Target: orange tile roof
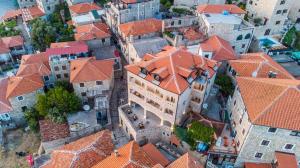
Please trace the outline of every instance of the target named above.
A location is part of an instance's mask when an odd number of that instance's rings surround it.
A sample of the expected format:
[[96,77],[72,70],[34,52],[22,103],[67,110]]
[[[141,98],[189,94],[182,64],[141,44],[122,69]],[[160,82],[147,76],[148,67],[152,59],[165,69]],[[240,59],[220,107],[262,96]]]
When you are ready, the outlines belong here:
[[75,13],[78,14],[87,13],[93,10],[99,10],[102,8],[95,3],[89,3],[85,2],[87,3],[81,3],[73,5],[69,7],[70,11]]
[[111,34],[108,26],[104,23],[103,23],[100,22],[91,24],[83,25],[76,27],[75,40],[77,41],[81,41],[81,40],[85,41],[90,40],[99,39],[111,37]]
[[126,37],[127,37],[131,35],[135,36],[147,34],[157,32],[161,32],[162,30],[162,21],[154,18],[149,18],[151,19],[148,19],[136,21],[120,24],[119,27],[120,32]]
[[285,79],[263,78],[237,77],[237,83],[243,100],[250,120],[253,124],[266,126],[271,127],[294,130],[300,130],[300,126],[299,122],[300,120],[300,101],[294,101],[296,100],[300,100],[300,81],[298,80]]
[[10,10],[5,13],[1,18],[3,20],[7,20],[16,18],[17,16],[21,16],[22,14],[22,10],[20,9],[16,9],[18,10]]
[[18,76],[10,77],[8,83],[7,91],[6,94],[6,98],[9,98],[19,96],[25,94],[30,93],[37,90],[41,88],[43,88],[44,84],[42,78],[37,74],[31,74],[33,75],[22,76]]
[[250,77],[254,77],[252,75],[257,73],[256,77],[261,78],[268,78],[269,75],[268,75],[270,71],[274,72],[278,73],[277,74],[276,78],[290,79],[294,79],[294,77],[286,70],[280,65],[271,58],[271,57],[264,53],[249,53],[247,54],[243,54],[241,55],[241,59],[228,61],[230,62],[229,63],[234,70],[236,71],[238,76]]
[[103,130],[103,131],[96,133],[86,137],[82,138],[71,143],[63,146],[58,149],[54,150],[51,155],[51,160],[44,165],[40,168],[75,168],[84,167],[88,168],[91,167],[100,161],[101,161],[111,154],[113,150],[114,146],[112,141],[111,132],[108,130]]
[[298,166],[297,167],[297,162],[295,154],[291,153],[288,153],[276,151],[275,153],[275,157],[277,161],[277,168],[297,168]]
[[50,48],[47,48],[46,50],[46,54],[50,56],[53,55],[71,54],[85,53],[88,52],[88,45],[83,41],[70,41],[72,42],[67,42],[51,43]]
[[35,7],[24,8],[20,10],[22,10],[22,14],[23,20],[24,21],[26,22],[34,19],[45,15],[45,13],[37,6],[33,6]]
[[6,93],[8,84],[8,78],[4,78],[6,79],[0,79],[0,114],[9,112],[13,110],[10,103],[6,97]]
[[108,157],[94,166],[92,167],[95,168],[126,168],[124,167],[131,168],[150,168],[156,165],[157,163],[150,158],[147,153],[143,151],[143,150],[136,142],[132,141],[118,149],[118,154],[117,156],[113,153]]
[[106,80],[112,78],[114,61],[110,59],[108,60],[96,60],[95,57],[91,57],[87,58],[81,58],[74,60],[71,61],[70,70],[70,82],[72,83],[76,83],[89,81]]
[[80,45],[82,45],[87,44],[83,41],[69,41],[67,42],[62,42],[52,43],[50,44],[50,48],[62,48],[75,46]]
[[205,52],[213,52],[213,56],[212,59],[219,61],[230,60],[237,59],[237,56],[235,52],[229,42],[216,35],[212,36],[208,39],[200,44],[200,48]]
[[149,143],[145,145],[142,148],[148,155],[151,159],[157,163],[158,163],[163,166],[167,166],[169,164],[169,160],[153,145],[154,144]]
[[6,37],[2,37],[0,40],[2,41],[2,45],[6,45],[4,46],[8,48],[13,47],[20,46],[24,45],[24,40],[22,36],[18,35],[16,36]]
[[246,162],[245,164],[245,168],[272,168],[272,164],[268,163],[254,163]]
[[51,71],[49,63],[49,58],[44,52],[42,53],[35,54],[29,55],[23,55],[22,57],[20,66],[17,73],[17,76],[21,76],[28,75],[32,74],[37,73],[42,76],[47,76],[51,74]]
[[[137,3],[138,2],[137,0],[121,0],[122,2],[127,4]],[[139,1],[140,2],[140,1]]]
[[197,12],[200,13],[220,13],[220,15],[223,11],[227,11],[232,14],[246,14],[246,11],[242,10],[242,9],[235,5],[230,4],[218,5],[206,4],[204,5],[199,5],[197,8]]
[[183,155],[173,162],[168,166],[165,168],[204,168],[204,166],[199,163],[193,156],[190,155],[192,154],[187,153]]
[[209,77],[212,77],[215,73],[214,69],[217,65],[216,61],[206,59],[206,58],[195,55],[182,48],[169,47],[165,49],[168,49],[154,55],[146,54],[144,58],[138,63],[126,66],[126,70],[136,75],[140,75],[141,69],[147,70],[147,74],[144,79],[152,82],[154,79],[154,74],[159,75],[161,79],[158,86],[173,93],[180,94],[188,88],[189,84],[187,80],[188,77],[192,77],[194,80],[197,76],[197,73],[202,73],[205,71],[209,71]]
[[162,165],[158,164],[156,164],[156,165],[151,168],[164,168]]
[[204,38],[204,33],[199,30],[199,29],[191,27],[187,27],[189,28],[181,28],[179,31],[183,33],[184,38],[190,41],[192,41],[199,40]]

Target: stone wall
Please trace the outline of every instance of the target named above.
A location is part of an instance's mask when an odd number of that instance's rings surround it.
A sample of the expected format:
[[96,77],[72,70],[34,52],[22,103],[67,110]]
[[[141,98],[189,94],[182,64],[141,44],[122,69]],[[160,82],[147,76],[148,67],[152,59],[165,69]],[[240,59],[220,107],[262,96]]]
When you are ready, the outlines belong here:
[[[95,49],[105,46],[109,46],[111,42],[110,39],[110,37],[106,38],[100,39],[96,39],[87,41],[87,46],[88,44],[90,51],[91,49]],[[103,40],[105,41],[102,41]]]

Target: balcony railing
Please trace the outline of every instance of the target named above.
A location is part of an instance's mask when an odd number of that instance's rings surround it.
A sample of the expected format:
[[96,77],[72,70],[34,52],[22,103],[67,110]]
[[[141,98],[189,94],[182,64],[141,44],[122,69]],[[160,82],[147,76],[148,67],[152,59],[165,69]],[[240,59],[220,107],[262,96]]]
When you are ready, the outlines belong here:
[[152,100],[148,100],[147,103],[160,110],[160,105]]

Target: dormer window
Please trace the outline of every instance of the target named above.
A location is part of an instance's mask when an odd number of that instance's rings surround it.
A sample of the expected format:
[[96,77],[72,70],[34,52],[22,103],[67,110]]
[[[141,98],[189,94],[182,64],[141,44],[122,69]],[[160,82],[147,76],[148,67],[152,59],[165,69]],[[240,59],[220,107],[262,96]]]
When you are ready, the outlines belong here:
[[147,69],[145,68],[141,68],[141,73],[145,75],[149,74],[148,73]]
[[161,79],[159,75],[155,74],[153,75],[155,80],[158,81],[162,80]]

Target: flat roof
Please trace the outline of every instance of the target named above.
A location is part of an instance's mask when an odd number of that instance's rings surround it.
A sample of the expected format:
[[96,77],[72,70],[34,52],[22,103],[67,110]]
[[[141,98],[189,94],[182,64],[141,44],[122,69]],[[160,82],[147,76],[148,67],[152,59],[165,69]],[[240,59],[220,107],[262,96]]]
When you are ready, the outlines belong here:
[[234,15],[228,14],[229,15],[219,14],[204,14],[204,16],[209,23],[219,23],[236,24],[241,24],[243,20],[239,17]]

